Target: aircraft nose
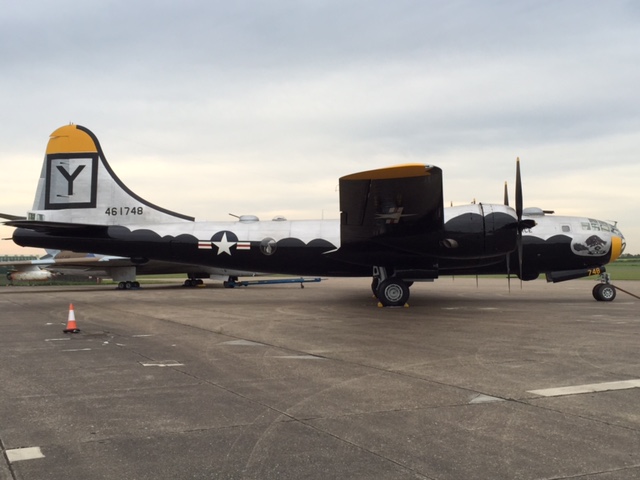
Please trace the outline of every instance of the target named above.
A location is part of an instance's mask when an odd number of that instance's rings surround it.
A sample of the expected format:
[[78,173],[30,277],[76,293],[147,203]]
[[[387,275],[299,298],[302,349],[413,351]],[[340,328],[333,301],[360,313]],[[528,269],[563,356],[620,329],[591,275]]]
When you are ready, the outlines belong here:
[[620,231],[616,229],[616,231],[612,233],[612,239],[611,255],[610,262],[615,261],[623,252],[626,246],[625,238]]

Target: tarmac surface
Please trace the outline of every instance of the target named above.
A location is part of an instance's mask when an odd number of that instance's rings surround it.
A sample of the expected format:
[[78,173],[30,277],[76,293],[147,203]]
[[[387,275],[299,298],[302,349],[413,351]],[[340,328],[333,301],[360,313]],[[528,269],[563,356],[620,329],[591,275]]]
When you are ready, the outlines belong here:
[[[305,286],[275,285],[228,289],[210,283],[206,288],[187,289],[177,286],[148,286],[138,291],[117,291],[111,286],[79,287],[7,287],[0,290],[0,479],[465,479],[566,479],[601,480],[640,479],[640,301],[620,292],[613,303],[596,302],[591,295],[592,282],[583,280],[554,285],[543,282],[513,283],[509,294],[505,279],[444,278],[430,284],[415,284],[408,308],[379,309],[371,296],[369,279],[330,279]],[[70,303],[74,305],[79,334],[64,334]],[[638,294],[640,282],[618,282],[622,288]]]

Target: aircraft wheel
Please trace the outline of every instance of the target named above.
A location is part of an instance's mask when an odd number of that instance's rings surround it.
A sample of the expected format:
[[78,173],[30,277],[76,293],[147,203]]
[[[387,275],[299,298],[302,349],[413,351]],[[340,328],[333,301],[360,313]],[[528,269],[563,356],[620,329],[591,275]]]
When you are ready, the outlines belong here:
[[132,288],[132,283],[131,281],[127,281],[125,282],[125,286],[124,288],[128,290]]
[[117,287],[118,288],[116,289],[123,290],[126,288],[125,282],[119,282]]
[[377,290],[377,297],[383,306],[405,306],[410,294],[409,288],[403,280],[391,277],[381,282],[380,283]]
[[598,284],[594,287],[592,292],[594,297],[597,301],[613,301],[616,296],[616,290],[614,286],[609,284],[602,283]]
[[136,289],[139,289],[140,287],[140,283],[138,281],[134,281],[133,283],[132,281],[132,287]]

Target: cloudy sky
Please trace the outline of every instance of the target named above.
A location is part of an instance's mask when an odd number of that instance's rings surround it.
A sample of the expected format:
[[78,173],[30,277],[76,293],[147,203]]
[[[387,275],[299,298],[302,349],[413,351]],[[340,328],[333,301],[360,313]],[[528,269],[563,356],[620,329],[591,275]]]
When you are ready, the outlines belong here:
[[[108,1],[27,0],[5,4],[0,19],[0,167],[3,175],[0,212],[22,215],[31,207],[49,133],[70,122],[86,126],[98,136],[110,164],[129,188],[155,204],[205,220],[229,220],[228,214],[255,214],[266,220],[281,214],[291,219],[338,218],[337,177],[358,171],[409,162],[436,164],[444,170],[445,204],[501,203],[504,180],[513,185],[516,156],[522,159],[525,205],[555,210],[557,214],[582,215],[617,222],[627,239],[627,253],[640,253],[640,89],[640,2],[619,0],[484,1],[472,0],[254,0]],[[0,253],[40,253],[0,241]],[[0,226],[0,236],[9,237],[13,229]]]

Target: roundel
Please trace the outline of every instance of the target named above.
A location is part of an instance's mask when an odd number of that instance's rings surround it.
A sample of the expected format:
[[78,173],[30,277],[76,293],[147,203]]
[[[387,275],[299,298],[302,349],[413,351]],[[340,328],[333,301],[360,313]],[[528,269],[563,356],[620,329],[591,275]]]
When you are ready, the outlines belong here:
[[226,254],[231,256],[231,248],[237,245],[238,241],[236,234],[230,231],[221,231],[223,232],[218,232],[211,237],[211,244],[217,248],[217,255]]
[[226,239],[226,241],[233,243],[237,243],[238,239],[237,235],[234,232],[230,231],[219,231],[212,236],[211,239],[212,242],[219,242],[224,240],[222,239]]

